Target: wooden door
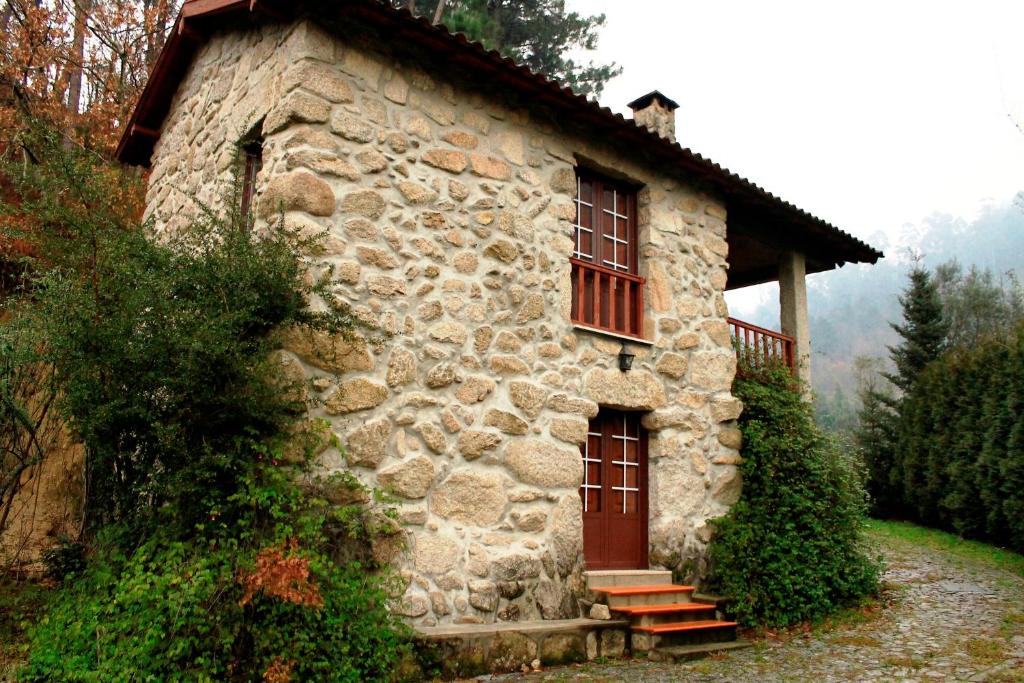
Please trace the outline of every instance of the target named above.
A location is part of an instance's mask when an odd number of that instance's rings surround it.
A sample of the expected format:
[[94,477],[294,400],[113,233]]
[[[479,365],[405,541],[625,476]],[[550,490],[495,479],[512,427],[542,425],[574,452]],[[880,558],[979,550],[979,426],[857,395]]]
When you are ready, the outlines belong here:
[[648,521],[647,463],[647,437],[640,424],[640,414],[603,409],[590,423],[587,441],[581,448],[585,471],[581,494],[583,505],[584,553],[587,569],[647,569]]

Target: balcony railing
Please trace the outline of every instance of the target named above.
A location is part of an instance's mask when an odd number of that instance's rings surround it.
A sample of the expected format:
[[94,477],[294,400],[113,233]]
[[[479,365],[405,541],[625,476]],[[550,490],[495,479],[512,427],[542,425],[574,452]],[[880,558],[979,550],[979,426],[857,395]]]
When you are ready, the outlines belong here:
[[729,317],[727,321],[730,326],[734,343],[739,359],[755,367],[760,367],[773,364],[782,364],[795,372],[795,340],[789,336]]
[[638,276],[617,271],[573,258],[571,262],[572,269],[571,276],[573,289],[571,318],[574,323],[603,331],[637,338],[641,338],[643,333],[643,292],[645,280]]

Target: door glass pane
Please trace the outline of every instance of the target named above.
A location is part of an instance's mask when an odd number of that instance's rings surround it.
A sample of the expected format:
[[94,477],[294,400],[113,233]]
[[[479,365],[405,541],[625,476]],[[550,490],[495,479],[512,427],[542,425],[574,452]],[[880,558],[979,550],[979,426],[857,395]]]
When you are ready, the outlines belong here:
[[592,420],[587,440],[581,448],[581,453],[584,463],[584,479],[581,489],[581,496],[584,506],[584,512],[598,512],[602,511],[603,494],[602,485],[603,487],[601,464],[601,444],[600,433],[594,430],[595,424]]

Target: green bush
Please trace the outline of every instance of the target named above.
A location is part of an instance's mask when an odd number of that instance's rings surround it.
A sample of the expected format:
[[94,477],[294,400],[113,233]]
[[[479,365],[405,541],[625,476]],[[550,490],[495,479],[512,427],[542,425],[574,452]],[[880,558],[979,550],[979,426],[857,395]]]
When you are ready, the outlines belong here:
[[[240,491],[226,501],[219,514],[230,521],[214,521],[197,536],[186,540],[156,532],[136,548],[126,551],[123,527],[107,527],[98,542],[99,551],[85,573],[60,590],[50,609],[33,630],[29,662],[19,674],[23,681],[231,680],[372,681],[387,680],[406,649],[405,632],[386,608],[389,587],[370,558],[342,563],[330,551],[341,543],[364,545],[369,541],[366,523],[350,524],[367,516],[359,509],[334,507],[298,488],[288,468],[252,467]],[[275,680],[268,672],[284,676]]]
[[799,388],[786,369],[742,369],[732,390],[745,406],[739,423],[743,435],[742,496],[727,515],[715,522],[715,534],[710,546],[711,588],[731,597],[731,611],[746,625],[783,626],[817,618],[878,590],[879,564],[868,557],[862,545],[866,506],[862,468],[851,453],[840,448],[815,426],[810,405],[801,398]]
[[54,372],[63,418],[85,447],[85,566],[68,551],[53,556],[54,571],[68,576],[55,593],[51,609],[31,631],[28,663],[18,675],[25,681],[229,680],[386,681],[405,650],[406,631],[388,612],[389,574],[373,556],[379,540],[393,547],[397,525],[384,512],[367,510],[350,480],[322,482],[312,476],[312,458],[332,444],[330,430],[307,420],[302,380],[290,378],[276,353],[282,329],[349,335],[355,323],[345,308],[334,304],[331,272],[310,273],[302,255],[317,249],[317,242],[272,226],[255,234],[238,221],[237,211],[220,218],[208,212],[191,225],[158,241],[111,202],[103,187],[119,175],[87,155],[63,145],[60,136],[44,131],[27,140],[40,164],[7,170],[21,201],[7,210],[32,225],[47,257],[35,264],[13,321],[0,329],[0,341]]

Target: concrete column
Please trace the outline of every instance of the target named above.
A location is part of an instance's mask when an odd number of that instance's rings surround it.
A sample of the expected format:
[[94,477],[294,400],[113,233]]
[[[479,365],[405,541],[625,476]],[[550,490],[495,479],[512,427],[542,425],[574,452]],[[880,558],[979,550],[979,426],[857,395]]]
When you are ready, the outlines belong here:
[[796,339],[796,359],[798,376],[806,385],[806,395],[810,397],[811,370],[810,363],[810,347],[809,324],[806,285],[806,266],[804,254],[795,252],[787,252],[780,258],[779,269],[780,313],[782,333]]

